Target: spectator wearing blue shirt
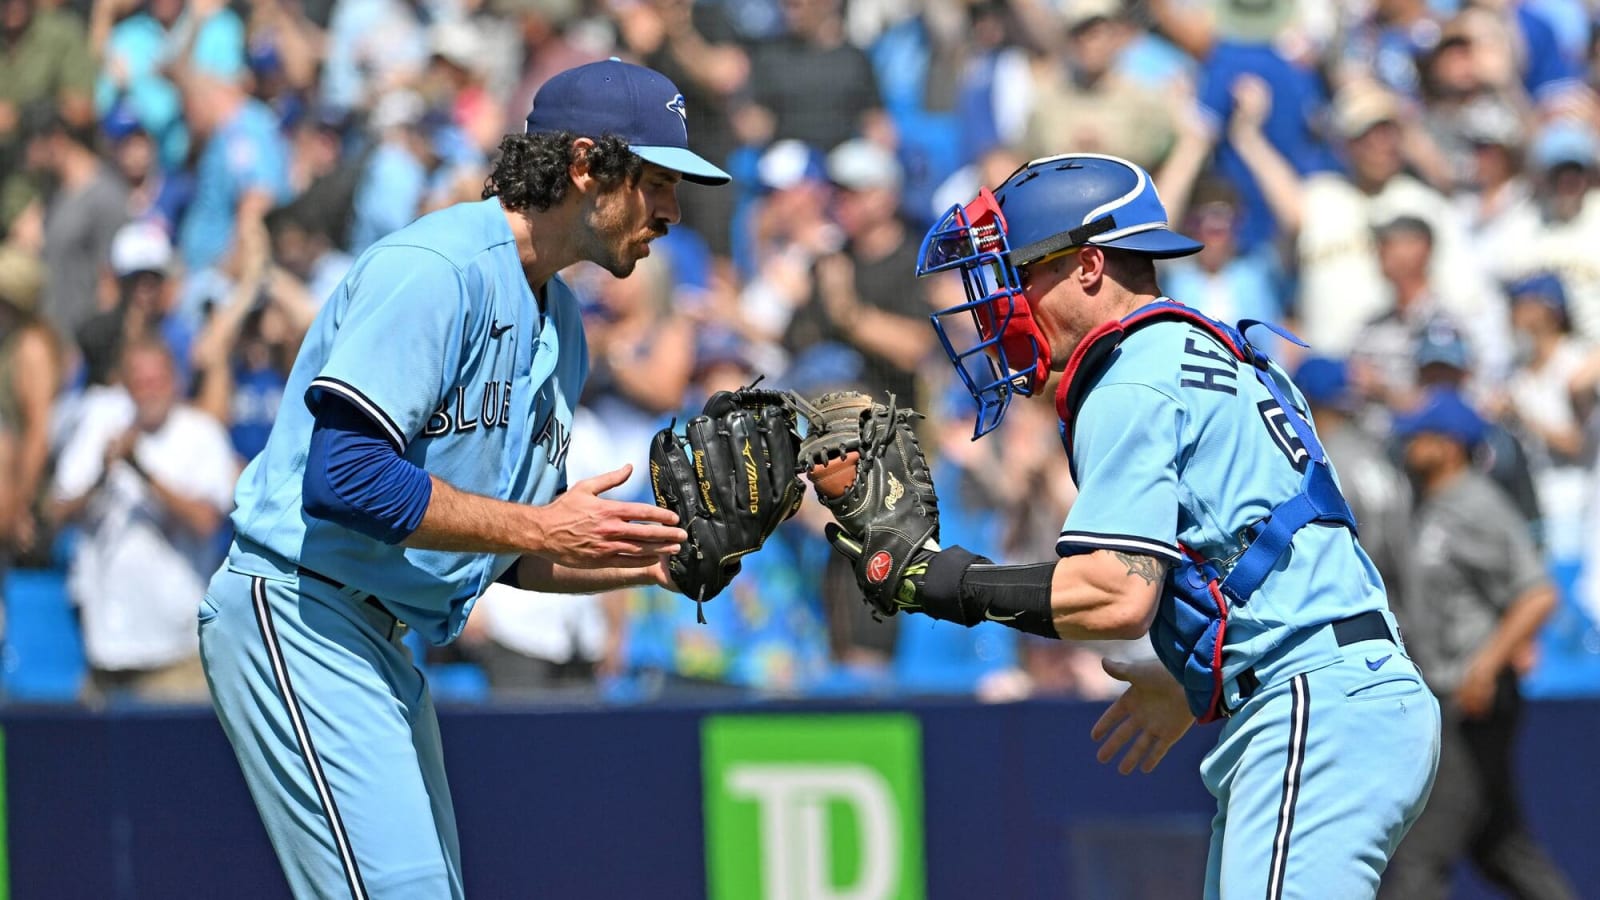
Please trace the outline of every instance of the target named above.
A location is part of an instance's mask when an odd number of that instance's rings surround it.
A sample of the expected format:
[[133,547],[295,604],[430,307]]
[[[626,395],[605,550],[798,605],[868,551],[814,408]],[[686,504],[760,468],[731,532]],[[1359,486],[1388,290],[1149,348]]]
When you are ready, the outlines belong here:
[[1225,37],[1215,43],[1200,67],[1196,97],[1202,116],[1219,139],[1216,158],[1216,169],[1236,191],[1239,201],[1236,237],[1240,250],[1247,253],[1269,243],[1285,229],[1276,218],[1260,185],[1226,131],[1235,111],[1234,89],[1241,76],[1253,76],[1271,85],[1271,104],[1258,128],[1267,141],[1302,179],[1317,172],[1338,170],[1338,163],[1325,139],[1316,132],[1318,124],[1327,114],[1328,99],[1315,70],[1285,56],[1275,45],[1264,40],[1252,41]]
[[96,106],[103,116],[119,105],[126,107],[158,144],[162,164],[169,169],[183,165],[189,150],[190,136],[184,124],[182,101],[178,88],[165,75],[162,68],[187,52],[189,64],[214,71],[234,71],[243,65],[245,26],[238,16],[225,5],[213,13],[199,17],[185,12],[183,0],[152,0],[141,10],[112,24],[119,4],[111,0],[100,0],[92,6],[90,43],[104,55],[95,93]]
[[174,233],[191,193],[192,181],[184,172],[167,170],[159,157],[159,150],[152,136],[132,113],[119,105],[102,119],[101,130],[108,142],[108,157],[113,167],[129,187],[127,214],[129,221],[149,221],[157,224],[170,235]]
[[378,100],[371,115],[370,124],[380,143],[371,155],[356,192],[354,212],[350,235],[350,253],[358,255],[377,240],[409,223],[417,217],[426,193],[432,160],[432,146],[419,129],[425,110],[424,101],[414,92],[402,90],[388,93]]
[[1444,30],[1445,17],[1430,7],[1428,0],[1384,0],[1373,5],[1371,13],[1351,28],[1339,49],[1337,82],[1341,84],[1354,80],[1374,79],[1392,92],[1413,101],[1420,99],[1422,86],[1418,58],[1434,50]]
[[1570,53],[1562,44],[1555,28],[1545,13],[1536,9],[1532,3],[1515,3],[1512,13],[1521,47],[1521,78],[1523,87],[1538,105],[1547,107],[1557,103],[1582,88],[1582,68],[1579,58]]
[[318,306],[292,274],[270,263],[266,228],[255,226],[240,235],[238,276],[228,296],[211,308],[203,329],[194,340],[193,357],[196,369],[195,405],[228,428],[230,442],[241,463],[247,463],[263,449],[280,406],[289,371]]
[[224,70],[190,66],[184,72],[182,80],[187,120],[197,136],[205,141],[197,164],[195,195],[179,229],[179,247],[183,261],[191,272],[219,264],[227,256],[242,225],[259,224],[267,212],[288,195],[288,149],[273,111],[244,92],[240,82],[242,69]]

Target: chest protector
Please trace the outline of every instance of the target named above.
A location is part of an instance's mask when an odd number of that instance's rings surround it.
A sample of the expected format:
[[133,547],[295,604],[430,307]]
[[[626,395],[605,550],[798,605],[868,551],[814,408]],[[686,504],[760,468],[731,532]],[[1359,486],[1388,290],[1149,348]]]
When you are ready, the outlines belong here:
[[1185,690],[1190,709],[1202,724],[1233,713],[1224,700],[1224,651],[1231,608],[1247,603],[1289,548],[1296,532],[1314,523],[1356,529],[1354,518],[1336,483],[1326,455],[1309,422],[1289,400],[1269,370],[1268,358],[1247,341],[1243,332],[1257,323],[1304,347],[1295,337],[1269,324],[1245,320],[1234,329],[1173,301],[1163,299],[1144,306],[1119,321],[1106,323],[1085,336],[1070,356],[1056,399],[1064,446],[1071,461],[1073,418],[1091,386],[1127,335],[1154,322],[1181,320],[1198,327],[1218,340],[1238,360],[1246,364],[1271,395],[1304,450],[1294,464],[1303,472],[1299,489],[1256,522],[1238,523],[1234,530],[1248,544],[1229,561],[1209,560],[1191,548],[1179,544],[1187,559],[1174,565],[1169,572],[1151,635],[1157,655]]

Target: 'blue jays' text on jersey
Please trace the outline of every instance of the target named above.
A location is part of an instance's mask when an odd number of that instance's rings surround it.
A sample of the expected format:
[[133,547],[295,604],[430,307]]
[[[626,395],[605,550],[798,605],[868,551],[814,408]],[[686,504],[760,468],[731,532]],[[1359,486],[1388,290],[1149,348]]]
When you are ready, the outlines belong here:
[[240,477],[233,522],[238,539],[230,563],[249,572],[251,555],[263,553],[377,595],[397,616],[439,644],[457,635],[475,598],[516,560],[514,556],[411,549],[390,545],[303,513],[302,484],[316,405],[332,395],[353,403],[381,426],[407,459],[460,490],[519,503],[548,504],[565,486],[565,462],[574,410],[588,372],[587,352],[577,300],[559,276],[547,283],[543,311],[526,281],[513,235],[496,199],[441,209],[388,236],[364,252],[317,316],[289,377],[281,410],[265,448]]
[[[1073,464],[1080,488],[1056,547],[1061,555],[1109,549],[1181,560],[1180,544],[1212,560],[1229,563],[1242,549],[1240,533],[1299,491],[1307,454],[1278,405],[1252,371],[1207,332],[1187,322],[1166,321],[1139,328],[1124,340],[1091,386],[1074,419]],[[1385,591],[1375,568],[1348,528],[1313,523],[1300,531],[1261,586],[1244,604],[1231,607],[1226,638],[1224,675],[1231,679],[1300,629],[1387,607]],[[1303,412],[1306,402],[1276,365],[1271,369],[1291,401]]]

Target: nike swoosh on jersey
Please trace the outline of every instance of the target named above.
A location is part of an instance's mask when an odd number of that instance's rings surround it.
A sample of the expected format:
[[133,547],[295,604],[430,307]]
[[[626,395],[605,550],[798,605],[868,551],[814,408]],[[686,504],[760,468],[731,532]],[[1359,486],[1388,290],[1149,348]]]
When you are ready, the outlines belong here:
[[990,621],[1005,622],[1014,621],[1018,619],[1020,614],[1015,614],[1004,616],[997,616],[985,609],[984,614],[985,618]]
[[1365,662],[1370,671],[1376,671],[1382,667],[1393,655],[1389,654],[1377,659],[1366,659]]
[[496,339],[500,338],[504,333],[512,329],[515,323],[510,323],[502,326],[496,321],[491,324],[491,328],[490,332],[491,338]]

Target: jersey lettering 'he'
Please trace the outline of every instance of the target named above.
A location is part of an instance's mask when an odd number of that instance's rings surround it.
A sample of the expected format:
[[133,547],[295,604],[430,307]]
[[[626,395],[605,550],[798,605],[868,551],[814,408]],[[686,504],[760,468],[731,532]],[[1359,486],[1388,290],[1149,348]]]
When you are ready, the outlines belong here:
[[544,445],[547,464],[551,467],[558,469],[564,468],[566,458],[570,447],[571,435],[570,429],[552,413],[547,418],[534,440],[535,445]]
[[457,386],[453,397],[447,397],[429,419],[422,433],[423,437],[432,437],[475,430],[481,423],[485,429],[507,426],[511,405],[511,383],[492,381],[484,384],[479,401],[475,404],[468,404],[466,386]]
[[1197,330],[1192,330],[1186,339],[1184,351],[1185,356],[1205,360],[1205,363],[1185,362],[1179,366],[1184,374],[1179,383],[1184,387],[1193,387],[1235,395],[1237,391],[1236,385],[1231,382],[1237,378],[1237,359],[1213,345],[1209,346],[1197,342],[1197,337],[1210,344],[1210,338]]

